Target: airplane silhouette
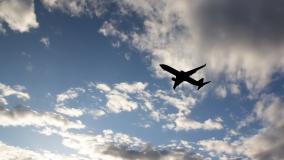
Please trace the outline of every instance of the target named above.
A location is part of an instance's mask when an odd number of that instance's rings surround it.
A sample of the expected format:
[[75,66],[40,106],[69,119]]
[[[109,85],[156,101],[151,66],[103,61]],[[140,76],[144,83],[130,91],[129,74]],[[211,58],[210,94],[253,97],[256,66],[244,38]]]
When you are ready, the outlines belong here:
[[193,85],[198,86],[197,91],[205,85],[211,82],[211,81],[204,82],[204,78],[201,78],[201,79],[197,81],[194,79],[190,77],[190,76],[196,72],[200,69],[206,66],[206,64],[205,64],[201,66],[186,72],[182,71],[178,71],[175,69],[169,66],[164,64],[160,64],[161,68],[166,71],[176,76],[175,79],[173,76],[172,80],[175,82],[173,88],[174,89],[180,84],[184,81],[185,81],[192,84]]

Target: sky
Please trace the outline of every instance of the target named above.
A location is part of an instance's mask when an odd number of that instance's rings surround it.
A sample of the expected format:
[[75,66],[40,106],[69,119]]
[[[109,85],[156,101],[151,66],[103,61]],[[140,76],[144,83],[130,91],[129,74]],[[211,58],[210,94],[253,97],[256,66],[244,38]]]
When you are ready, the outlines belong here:
[[[284,159],[284,73],[284,4],[282,0],[237,0],[181,0],[177,1],[163,0],[44,0],[0,0],[0,156],[2,160],[128,160],[279,160]],[[187,71],[207,63],[207,66],[192,76],[196,81],[202,78],[212,82],[199,90],[188,83],[183,83],[173,91],[172,75],[162,70],[159,64],[167,64],[177,69]]]

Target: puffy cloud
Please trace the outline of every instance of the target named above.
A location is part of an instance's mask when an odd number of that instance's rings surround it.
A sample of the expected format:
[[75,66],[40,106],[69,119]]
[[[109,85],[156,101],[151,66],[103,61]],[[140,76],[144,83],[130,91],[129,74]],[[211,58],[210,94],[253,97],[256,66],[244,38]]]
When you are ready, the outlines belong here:
[[225,98],[227,95],[227,91],[225,87],[223,86],[218,86],[215,90],[216,95],[221,98]]
[[96,85],[96,88],[104,92],[107,92],[111,90],[111,88],[106,84],[100,83]]
[[219,130],[223,128],[223,127],[220,120],[215,120],[209,119],[203,122],[199,122],[194,120],[187,119],[187,118],[183,116],[178,116],[180,117],[175,118],[174,123],[170,123],[164,126],[165,128],[172,129],[176,131],[187,131],[196,129],[213,130]]
[[240,89],[239,85],[235,84],[231,84],[230,87],[231,93],[234,94],[240,94]]
[[55,109],[56,112],[72,117],[79,117],[83,115],[84,114],[84,110],[83,109],[75,108],[68,107],[62,106],[57,106]]
[[112,23],[106,21],[106,23],[105,21],[103,25],[99,30],[99,32],[103,34],[105,36],[114,36],[119,38],[123,41],[124,41],[128,40],[128,36],[124,33],[117,30]]
[[194,152],[193,148],[190,143],[186,141],[174,142],[167,145],[153,146],[136,137],[132,137],[126,134],[120,133],[115,133],[111,130],[104,130],[102,134],[96,134],[98,135],[90,134],[77,134],[69,132],[54,132],[54,134],[58,134],[63,138],[62,143],[67,147],[75,150],[80,154],[85,156],[91,159],[97,159],[120,160],[124,159],[155,160],[166,160],[170,159],[181,160],[189,159],[198,160],[203,158]]
[[15,31],[22,32],[27,32],[31,29],[33,28],[37,28],[39,25],[36,19],[36,17],[34,7],[34,1],[32,0],[14,0],[12,1],[8,0],[4,0],[0,2],[0,21],[7,23],[10,28]]
[[28,93],[24,92],[25,88],[23,88],[23,86],[16,85],[15,87],[11,87],[8,85],[6,85],[2,83],[0,83],[0,94],[2,99],[5,105],[5,101],[7,104],[7,101],[3,99],[5,98],[3,97],[11,96],[13,95],[22,100],[25,101],[30,99],[30,95]]
[[8,103],[6,99],[4,97],[0,96],[0,105],[7,105]]
[[6,33],[6,29],[2,26],[4,25],[0,23],[0,33],[6,34],[4,33]]
[[105,111],[98,109],[97,110],[91,111],[90,114],[93,115],[93,118],[96,119],[99,117],[103,116],[107,113]]
[[60,0],[42,0],[43,5],[50,11],[57,9],[69,14],[72,16],[80,16],[80,15],[85,13],[86,5],[86,0],[79,0],[81,1],[75,0],[68,1]]
[[138,108],[138,103],[134,101],[131,95],[129,94],[140,94],[144,91],[147,86],[147,83],[137,82],[131,83],[133,84],[123,82],[121,83],[119,83],[115,84],[113,88],[111,88],[107,85],[105,84],[101,84],[101,83],[96,85],[96,88],[100,90],[101,91],[106,92],[106,95],[105,95],[107,99],[106,106],[107,108],[110,112],[119,113],[123,111],[127,111],[129,112]]
[[[200,122],[190,119],[191,110],[195,105],[197,101],[197,98],[191,95],[186,95],[182,92],[174,93],[161,90],[157,90],[153,93],[147,90],[148,84],[140,82],[128,83],[123,82],[114,84],[112,88],[105,84],[96,84],[96,88],[104,93],[106,98],[106,111],[110,113],[119,113],[125,111],[129,112],[135,110],[139,107],[146,112],[147,112],[152,119],[157,122],[159,122],[162,120],[167,122],[163,127],[171,130],[180,131],[186,131],[198,129],[211,130],[219,130],[223,128],[222,124],[222,120],[218,118],[214,120],[210,119],[205,120],[204,122]],[[172,111],[167,107],[175,107],[177,111]],[[164,107],[155,108],[156,105],[163,106],[164,104]],[[165,110],[169,111],[166,115]]]
[[98,16],[102,15],[106,10],[106,6],[109,2],[98,0],[71,0],[67,1],[63,0],[41,0],[41,1],[46,8],[50,11],[57,10],[59,10],[72,16],[76,16],[87,15],[94,16],[92,15]]
[[224,140],[203,140],[198,143],[208,151],[211,151],[215,153],[220,156],[223,154],[230,156],[242,155],[256,160],[264,160],[269,159],[274,160],[283,159],[284,157],[283,151],[284,147],[284,139],[283,135],[284,129],[284,110],[283,106],[284,102],[279,97],[272,95],[263,95],[260,99],[256,104],[254,108],[253,115],[255,119],[261,122],[264,128],[259,129],[256,133],[248,136],[244,136],[235,141],[231,142]]
[[17,107],[10,109],[2,107],[0,107],[0,126],[6,127],[11,126],[25,126],[46,127],[53,127],[58,128],[64,130],[73,128],[76,129],[80,129],[85,127],[85,125],[81,123],[82,122],[78,120],[76,121],[71,121],[60,115],[55,113],[49,112],[39,113],[26,107],[18,106]]
[[85,91],[85,89],[81,88],[77,87],[79,88],[71,88],[66,91],[62,93],[57,95],[57,101],[58,103],[62,103],[68,100],[70,100],[78,97],[80,93],[84,93]]
[[49,38],[47,37],[42,37],[40,40],[41,43],[47,48],[49,48],[50,44]]
[[283,134],[284,128],[284,102],[280,98],[273,95],[263,95],[256,105],[254,109],[255,116],[259,120],[264,124],[264,128],[262,129],[256,134],[250,137],[244,139],[244,144],[247,149],[245,153],[251,157],[262,160],[269,159],[283,159],[284,155],[282,151],[284,148],[284,138]]
[[[116,22],[106,21],[107,26],[103,25],[103,29],[110,28],[108,34],[102,33],[106,36],[113,36],[120,37],[120,33],[127,36],[130,43],[142,52],[149,53],[152,65],[157,76],[164,76],[158,64],[165,63],[173,66],[177,68],[192,68],[200,64],[207,63],[206,71],[201,73],[217,80],[224,75],[226,80],[234,82],[241,80],[245,82],[247,88],[253,93],[259,93],[271,80],[271,76],[278,71],[283,71],[284,66],[283,49],[283,24],[281,18],[284,12],[275,10],[275,8],[280,8],[284,4],[279,0],[273,0],[271,3],[264,0],[259,1],[255,0],[248,2],[242,0],[231,3],[224,0],[218,0],[214,1],[206,0],[201,1],[193,0],[183,0],[173,3],[169,1],[162,1],[156,2],[140,0],[133,2],[126,0],[116,2],[120,8],[123,18],[128,18],[125,16],[134,13],[143,21],[143,26],[136,26],[133,30],[124,31],[115,26],[120,25]],[[275,17],[272,21],[269,17]]]
[[171,105],[177,108],[179,111],[190,112],[190,109],[195,105],[196,101],[196,99],[190,96],[186,96],[182,95],[181,97],[182,97],[181,99],[174,97],[173,97],[169,95],[165,92],[158,90],[155,95],[157,97],[170,105]]
[[148,84],[146,83],[139,82],[135,82],[131,84],[126,83],[122,82],[123,83],[119,83],[114,86],[114,88],[120,91],[130,93],[135,93],[140,91],[144,91]]
[[119,91],[114,90],[106,95],[107,101],[106,106],[111,112],[118,113],[122,111],[129,111],[127,112],[137,109],[138,105],[135,101],[131,101],[129,96],[127,94],[119,92]]
[[42,151],[38,152],[22,148],[13,146],[10,146],[1,142],[0,143],[0,150],[1,148],[0,156],[2,160],[29,160],[52,160],[87,160],[87,159],[81,156],[75,155],[74,154],[69,156],[70,155],[61,155],[49,152],[50,151]]

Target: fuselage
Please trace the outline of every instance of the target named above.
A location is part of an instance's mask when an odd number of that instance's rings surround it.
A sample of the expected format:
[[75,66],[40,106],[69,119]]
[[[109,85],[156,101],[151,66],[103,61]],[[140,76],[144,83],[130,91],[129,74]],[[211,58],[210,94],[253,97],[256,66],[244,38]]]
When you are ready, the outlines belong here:
[[198,81],[195,80],[186,74],[187,73],[183,71],[179,71],[177,75],[176,76],[176,80],[179,81],[186,81],[194,85],[198,85]]

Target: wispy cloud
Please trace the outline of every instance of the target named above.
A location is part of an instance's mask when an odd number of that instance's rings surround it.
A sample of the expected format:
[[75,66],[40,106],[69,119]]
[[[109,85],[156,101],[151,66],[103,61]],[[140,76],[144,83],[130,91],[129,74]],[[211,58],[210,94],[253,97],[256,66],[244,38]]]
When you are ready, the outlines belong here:
[[40,40],[41,43],[47,48],[49,48],[50,44],[50,41],[48,37],[42,37]]

